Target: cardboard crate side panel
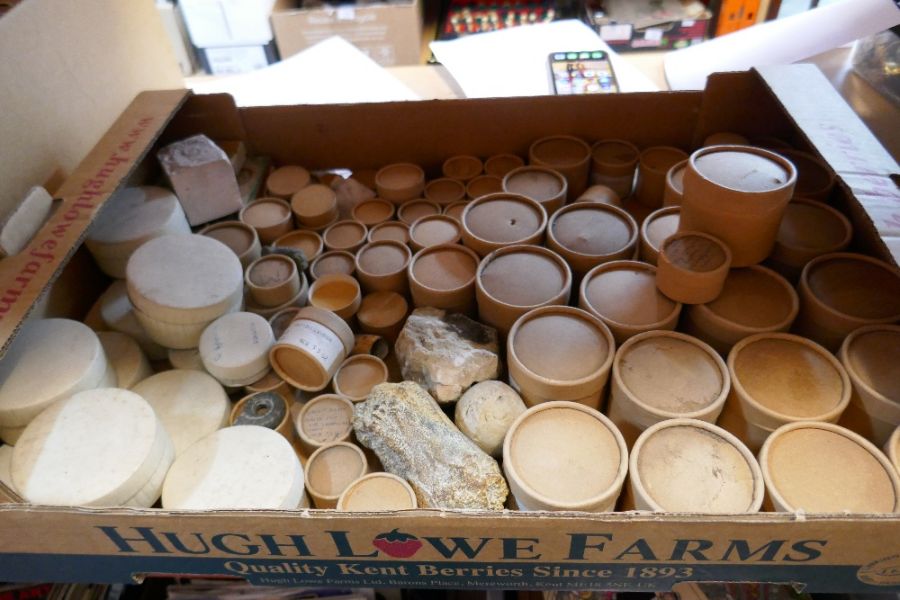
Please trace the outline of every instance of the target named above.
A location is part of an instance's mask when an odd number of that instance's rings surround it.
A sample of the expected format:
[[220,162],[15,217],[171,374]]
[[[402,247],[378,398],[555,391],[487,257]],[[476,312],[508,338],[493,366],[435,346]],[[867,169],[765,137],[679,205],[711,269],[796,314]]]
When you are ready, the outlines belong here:
[[187,99],[182,107],[172,119],[170,124],[162,134],[156,149],[169,143],[194,135],[201,133],[214,140],[242,140],[246,138],[245,131],[235,103],[233,97],[228,94],[195,95],[191,94]]
[[[631,514],[457,514],[444,511],[417,511],[396,515],[368,514],[251,512],[172,513],[145,511],[0,507],[0,546],[5,554],[0,562],[0,578],[13,580],[26,576],[41,580],[77,576],[80,566],[90,565],[91,576],[121,582],[138,573],[203,573],[244,576],[255,583],[446,587],[667,589],[679,581],[723,581],[762,580],[804,583],[820,590],[865,589],[867,585],[888,586],[882,589],[900,589],[900,518],[893,516],[850,518],[845,516],[794,518],[790,515],[763,514],[737,517]],[[378,538],[396,529],[409,537],[402,543],[386,543]]]
[[474,154],[482,157],[512,151],[526,157],[529,144],[538,138],[554,134],[578,135],[590,143],[603,138],[622,138],[631,140],[642,147],[658,144],[690,146],[700,104],[700,94],[694,93],[659,94],[633,94],[617,96],[568,98],[556,97],[474,100],[446,100],[384,104],[244,108],[241,112],[250,145],[256,152],[272,156],[276,163],[301,163],[310,168],[375,167],[394,162],[409,161],[419,163],[435,176],[443,160],[454,154]]
[[61,201],[50,218],[21,252],[0,262],[0,345],[4,353],[19,327],[59,274],[79,245],[96,213],[132,170],[135,164],[148,150],[187,94],[183,89],[165,92],[146,92],[139,94],[56,193]]

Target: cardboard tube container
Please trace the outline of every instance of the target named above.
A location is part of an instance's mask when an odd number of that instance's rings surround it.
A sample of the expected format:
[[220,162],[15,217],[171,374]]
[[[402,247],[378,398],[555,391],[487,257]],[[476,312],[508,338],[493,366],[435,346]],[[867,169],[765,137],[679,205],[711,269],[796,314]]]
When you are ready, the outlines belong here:
[[680,206],[683,199],[683,183],[684,173],[687,166],[687,160],[683,160],[672,166],[667,173],[665,189],[663,197],[663,206]]
[[423,248],[443,244],[454,244],[460,241],[462,232],[459,222],[452,218],[445,215],[431,215],[420,218],[409,227],[410,245],[416,253]]
[[456,155],[445,160],[442,166],[442,170],[444,177],[466,182],[480,175],[483,171],[483,162],[477,157],[469,155]]
[[539,202],[545,209],[548,214],[552,214],[566,203],[568,192],[568,183],[565,177],[557,171],[549,167],[534,165],[529,165],[512,170],[503,177],[503,192],[525,196]]
[[414,509],[418,506],[415,492],[405,480],[393,474],[381,472],[367,474],[351,483],[340,496],[336,507],[338,511],[359,512],[375,512]]
[[462,215],[469,202],[468,200],[451,204],[444,207],[442,214],[451,217],[461,224],[462,222]]
[[556,401],[535,406],[523,413],[513,422],[504,441],[503,454],[503,470],[519,510],[610,512],[614,509],[627,473],[628,452],[623,439],[613,423],[598,411],[583,405],[570,402]]
[[298,413],[295,423],[296,430],[302,447],[307,453],[311,454],[324,445],[336,442],[344,442],[349,440],[353,432],[352,424],[353,410],[353,404],[348,398],[335,394],[324,394],[315,397],[305,403]]
[[278,254],[270,254],[258,259],[248,266],[245,275],[245,282],[251,296],[257,305],[267,307],[280,306],[292,300],[301,290],[301,279],[306,279],[298,270],[294,260],[286,256]]
[[295,193],[310,184],[311,180],[311,175],[305,168],[294,165],[289,165],[274,169],[269,175],[266,180],[266,193],[271,196],[285,200],[290,200]]
[[466,183],[460,180],[447,177],[436,179],[427,183],[424,190],[424,195],[425,199],[438,205],[443,206],[465,199],[466,195]]
[[399,220],[409,226],[419,219],[426,216],[441,214],[441,206],[431,201],[423,199],[416,199],[404,203],[397,208],[397,216]]
[[311,306],[330,311],[347,321],[351,320],[358,310],[361,302],[361,291],[359,283],[354,277],[342,274],[330,274],[318,278],[312,285],[309,292],[309,302]]
[[405,295],[409,292],[407,268],[412,257],[412,253],[407,245],[397,241],[389,240],[369,242],[359,250],[355,258],[356,269],[356,276],[364,292],[369,293],[380,291],[390,291]]
[[591,159],[592,163],[591,182],[596,185],[603,185],[613,189],[620,199],[624,199],[630,196],[632,191],[635,173],[640,155],[638,148],[628,141],[611,139],[597,141],[591,148]]
[[367,238],[368,243],[387,240],[392,240],[400,242],[407,245],[409,241],[409,226],[401,221],[387,221],[373,226],[369,231]]
[[241,209],[239,216],[240,221],[252,227],[256,230],[261,244],[266,245],[270,244],[276,239],[294,228],[290,205],[285,201],[279,198],[261,198]]
[[368,466],[366,458],[362,450],[356,445],[346,442],[334,442],[320,447],[310,456],[306,466],[307,490],[316,508],[325,509],[332,509],[336,507],[339,498],[348,486],[368,472]]
[[372,388],[381,383],[388,381],[388,369],[384,362],[376,356],[369,354],[356,354],[345,359],[336,372],[333,381],[334,392],[355,402],[365,401]]
[[298,226],[311,229],[316,229],[324,227],[338,218],[338,209],[336,192],[328,186],[321,184],[312,184],[294,193],[291,198],[291,210]]
[[680,207],[662,207],[648,215],[641,224],[639,246],[639,254],[640,260],[656,266],[658,262],[659,249],[663,242],[678,230],[680,222]]
[[885,452],[898,474],[900,476],[900,425],[894,431],[887,443],[885,445]]
[[200,338],[198,348],[205,369],[223,385],[229,387],[243,386],[258,380],[269,370],[268,353],[275,341],[271,327],[266,319],[261,316],[247,312],[234,312],[218,318],[206,328]]
[[217,240],[229,247],[238,257],[244,268],[261,256],[261,244],[255,229],[245,223],[238,221],[225,221],[206,226],[199,233]]
[[394,203],[398,204],[421,197],[425,186],[425,174],[420,166],[409,163],[397,163],[382,167],[375,175],[375,189],[379,197]]
[[573,136],[563,135],[556,135],[542,138],[532,143],[529,149],[529,164],[534,165],[548,167],[560,173],[567,180],[567,198],[572,199],[577,198],[588,187],[591,166],[592,154],[591,147],[581,139]]
[[361,331],[368,334],[375,334],[383,337],[393,343],[399,334],[405,322],[409,309],[406,299],[401,295],[394,292],[374,292],[363,297],[361,305],[357,314],[357,318]]
[[414,307],[433,307],[455,312],[471,314],[475,311],[475,282],[479,261],[478,255],[467,247],[457,244],[446,244],[426,248],[415,254],[408,267],[408,275],[412,299]]
[[330,311],[314,307],[305,307],[299,311],[296,318],[272,348],[269,355],[271,365],[282,378],[296,388],[307,391],[319,391],[327,386],[339,366],[350,352],[354,344],[354,334],[345,321]]
[[670,168],[679,162],[688,158],[687,154],[679,148],[667,146],[655,146],[641,150],[638,167],[637,179],[634,196],[637,201],[645,206],[652,208],[658,208],[662,206],[666,185],[666,178]]
[[615,260],[631,259],[634,255],[638,239],[638,226],[634,219],[623,210],[606,204],[595,204],[577,203],[562,208],[550,218],[547,229],[547,246],[565,259],[577,275],[582,276],[598,264]]
[[547,224],[547,211],[538,201],[522,195],[504,192],[481,197],[470,202],[463,211],[461,220],[462,226],[462,243],[483,257],[496,250],[510,245],[527,244],[540,244],[543,240]]
[[843,251],[850,243],[853,234],[851,222],[837,210],[818,201],[799,198],[795,198],[788,204],[781,221],[772,252],[765,263],[790,281],[796,282],[806,264],[818,256]]
[[353,219],[363,224],[368,228],[381,223],[386,222],[393,218],[395,210],[395,205],[388,201],[380,198],[372,198],[361,202],[352,209],[352,215]]
[[759,263],[769,255],[773,248],[783,214],[792,196],[797,177],[796,169],[791,162],[778,154],[759,148],[747,146],[715,146],[701,149],[692,154],[685,170],[680,229],[701,231],[716,236],[728,245],[732,253],[733,267],[743,267]]
[[532,406],[552,400],[567,400],[595,408],[599,408],[608,379],[615,352],[615,343],[609,330],[598,318],[583,310],[566,306],[546,306],[526,312],[514,324],[507,339],[507,356],[510,385],[520,393],[527,406]]
[[311,262],[309,268],[311,279],[314,281],[323,276],[331,274],[343,274],[351,276],[355,274],[356,264],[354,254],[346,251],[328,251],[321,254]]
[[836,180],[836,176],[829,166],[822,160],[811,154],[790,148],[785,148],[776,151],[781,155],[788,159],[795,167],[797,171],[797,180],[794,192],[795,197],[807,198],[823,202],[828,199]]
[[680,231],[665,240],[662,244],[658,258],[657,275],[657,285],[660,291],[668,297],[684,304],[700,304],[712,301],[720,295],[729,271],[731,256],[728,246],[713,236],[698,232]]
[[274,247],[294,249],[293,250],[301,250],[308,263],[312,263],[324,250],[324,243],[322,237],[317,232],[309,230],[295,230],[280,237],[273,242]]
[[366,226],[358,221],[348,220],[343,220],[335,223],[327,228],[322,235],[325,246],[330,251],[340,250],[355,253],[366,241],[368,230]]
[[620,196],[610,187],[603,185],[591,185],[573,202],[578,203],[590,203],[605,204],[617,207],[622,208],[622,202]]
[[229,426],[252,425],[268,428],[277,432],[292,444],[296,438],[291,412],[292,401],[276,392],[258,392],[247,395],[236,403],[232,409],[229,419]]
[[484,173],[490,175],[502,178],[509,172],[519,167],[524,166],[524,162],[522,158],[513,154],[497,154],[489,157],[484,163]]
[[884,445],[900,423],[900,325],[873,325],[859,328],[846,337],[837,355],[847,372],[853,388],[850,407],[860,413],[863,421],[859,428],[848,426],[880,446]]
[[470,180],[466,185],[466,198],[471,200],[492,193],[498,193],[503,191],[502,177],[494,175],[480,175]]

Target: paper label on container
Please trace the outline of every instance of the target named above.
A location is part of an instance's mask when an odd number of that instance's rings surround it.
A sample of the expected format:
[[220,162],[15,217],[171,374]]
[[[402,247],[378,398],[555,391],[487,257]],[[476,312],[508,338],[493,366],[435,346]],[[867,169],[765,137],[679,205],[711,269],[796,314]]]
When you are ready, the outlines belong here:
[[288,341],[292,344],[305,350],[322,366],[325,371],[329,371],[335,362],[341,359],[344,352],[344,347],[340,338],[329,329],[320,323],[305,319],[300,319],[292,322],[281,338]]

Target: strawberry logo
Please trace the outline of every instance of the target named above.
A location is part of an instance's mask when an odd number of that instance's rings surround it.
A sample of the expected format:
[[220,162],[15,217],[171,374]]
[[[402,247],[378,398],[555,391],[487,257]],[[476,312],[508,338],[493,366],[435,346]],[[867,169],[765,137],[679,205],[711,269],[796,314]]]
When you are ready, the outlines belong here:
[[389,532],[377,535],[372,542],[377,549],[394,558],[408,558],[413,556],[422,546],[422,542],[414,535],[399,532],[397,528]]

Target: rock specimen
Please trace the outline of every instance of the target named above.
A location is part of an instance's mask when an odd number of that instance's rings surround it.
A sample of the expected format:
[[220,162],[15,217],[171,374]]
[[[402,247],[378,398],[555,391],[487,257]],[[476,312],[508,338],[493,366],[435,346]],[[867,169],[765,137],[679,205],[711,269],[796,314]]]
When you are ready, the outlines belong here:
[[497,378],[499,374],[498,340],[496,330],[472,320],[463,315],[432,308],[420,308],[412,312],[398,338],[395,347],[396,355],[404,379],[421,384],[438,402],[449,403],[458,399],[466,389],[476,382]]
[[502,455],[504,438],[508,429],[519,415],[526,411],[527,407],[517,392],[508,385],[500,381],[492,380],[478,383],[467,390],[456,405],[455,422],[461,431],[487,453],[499,459]]
[[376,386],[365,401],[356,405],[354,409],[353,427],[359,442],[374,451],[387,471],[405,479],[415,491],[419,506],[425,508],[502,510],[508,493],[508,488],[496,461],[486,454],[456,428],[434,400],[421,386],[412,382],[386,383]]

